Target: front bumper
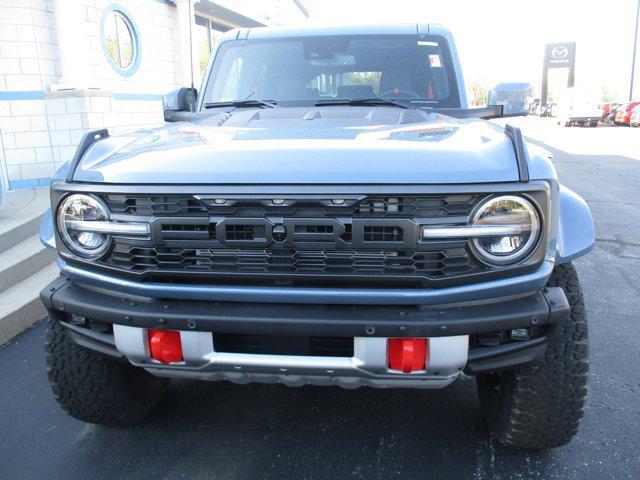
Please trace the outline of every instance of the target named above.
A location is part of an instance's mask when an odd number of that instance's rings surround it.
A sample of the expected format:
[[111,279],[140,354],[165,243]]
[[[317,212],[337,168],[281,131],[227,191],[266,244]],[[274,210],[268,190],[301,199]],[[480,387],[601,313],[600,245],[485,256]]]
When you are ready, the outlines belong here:
[[229,302],[235,302],[241,299],[245,302],[284,304],[387,305],[409,306],[422,305],[437,305],[442,303],[463,302],[489,299],[533,291],[544,288],[555,264],[547,259],[536,270],[510,277],[490,279],[469,284],[438,288],[417,288],[407,289],[395,288],[383,289],[379,288],[309,287],[291,287],[170,283],[140,282],[101,273],[87,268],[79,267],[65,261],[58,255],[57,262],[63,274],[75,282],[109,290],[124,295],[131,295],[156,299],[164,299]]
[[[157,375],[215,380],[226,379],[241,383],[253,381],[284,383],[290,385],[316,384],[321,385],[433,388],[442,387],[454,380],[463,371],[474,374],[516,367],[533,361],[542,354],[554,327],[569,315],[569,305],[561,288],[547,288],[524,294],[477,301],[425,306],[327,305],[220,302],[189,300],[161,300],[139,297],[125,297],[120,293],[78,284],[61,276],[42,291],[41,298],[50,315],[64,325],[78,344],[111,356],[124,359]],[[273,355],[215,352],[212,333],[340,337],[354,337],[354,353],[353,357],[314,357],[299,355]],[[430,353],[425,370],[409,374],[388,370],[386,352],[387,339],[400,337],[429,337]],[[176,364],[164,365],[150,358],[146,329],[180,330],[185,360]],[[527,328],[536,333],[530,339],[497,344],[491,346],[474,344],[473,336]]]

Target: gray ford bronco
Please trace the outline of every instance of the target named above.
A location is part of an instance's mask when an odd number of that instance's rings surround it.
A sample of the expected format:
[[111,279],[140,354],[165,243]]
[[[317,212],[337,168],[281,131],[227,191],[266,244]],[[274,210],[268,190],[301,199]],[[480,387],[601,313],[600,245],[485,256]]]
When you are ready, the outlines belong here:
[[51,186],[51,207],[40,230],[43,243],[56,249],[61,275],[40,294],[50,316],[46,345],[47,372],[57,401],[72,416],[91,423],[128,424],[142,420],[160,400],[170,378],[356,387],[441,389],[462,376],[476,376],[481,410],[492,434],[504,444],[532,449],[565,445],[577,431],[586,399],[588,364],[587,322],[579,282],[571,260],[587,253],[594,243],[593,219],[584,201],[559,183],[548,152],[525,142],[519,129],[486,121],[503,115],[502,106],[468,109],[462,72],[452,35],[440,25],[402,25],[398,26],[315,29],[239,29],[220,39],[199,92],[184,88],[167,97],[166,126],[113,137],[105,130],[87,133],[72,160],[56,174]]

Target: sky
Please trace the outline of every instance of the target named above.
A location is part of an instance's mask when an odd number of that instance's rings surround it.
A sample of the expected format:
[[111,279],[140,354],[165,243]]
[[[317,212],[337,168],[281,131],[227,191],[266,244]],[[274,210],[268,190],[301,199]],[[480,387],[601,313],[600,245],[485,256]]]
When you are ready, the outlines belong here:
[[[637,0],[539,0],[533,1],[475,0],[303,0],[311,12],[312,22],[321,25],[407,23],[440,23],[453,32],[468,87],[475,80],[489,87],[499,82],[516,81],[527,81],[539,87],[542,77],[542,67],[545,43],[576,41],[576,85],[598,91],[604,84],[621,100],[628,100]],[[640,46],[638,46],[636,65],[635,96],[640,101]]]

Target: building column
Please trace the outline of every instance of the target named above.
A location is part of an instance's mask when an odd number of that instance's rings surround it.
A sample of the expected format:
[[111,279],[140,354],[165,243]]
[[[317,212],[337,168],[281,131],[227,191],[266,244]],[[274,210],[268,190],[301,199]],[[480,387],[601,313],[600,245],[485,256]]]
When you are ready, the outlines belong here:
[[181,85],[185,87],[189,87],[194,83],[195,88],[199,88],[199,74],[197,68],[197,59],[194,54],[193,47],[192,34],[196,27],[195,22],[195,11],[194,6],[197,0],[175,0],[177,8],[177,22],[181,72]]
[[53,91],[87,88],[89,79],[86,60],[88,56],[87,47],[87,40],[82,27],[84,23],[84,6],[80,0],[54,0],[54,9],[57,43],[60,60],[61,78],[49,88]]

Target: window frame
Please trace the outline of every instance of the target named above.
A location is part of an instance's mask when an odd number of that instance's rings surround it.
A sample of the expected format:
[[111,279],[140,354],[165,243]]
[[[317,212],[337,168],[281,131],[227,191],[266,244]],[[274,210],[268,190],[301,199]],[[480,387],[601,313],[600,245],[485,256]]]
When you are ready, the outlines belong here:
[[[461,108],[464,96],[462,91],[464,87],[460,86],[459,69],[453,59],[457,58],[447,37],[438,33],[428,34],[370,34],[348,34],[344,36],[366,38],[378,38],[382,36],[410,38],[420,42],[427,41],[433,41],[439,44],[443,57],[443,67],[447,68],[448,72],[449,96],[445,105],[436,105],[413,103],[416,107],[447,108]],[[276,41],[298,40],[302,41],[311,37],[305,35],[288,37],[276,37],[233,39],[226,39],[218,43],[210,59],[208,68],[203,79],[201,87],[202,95],[200,95],[198,111],[202,111],[204,105],[207,101],[207,97],[210,91],[210,82],[220,60],[221,50],[228,48],[237,43],[247,44],[262,43],[268,43]],[[307,106],[310,102],[306,100],[288,100],[278,103],[284,106]],[[329,36],[342,36],[338,34]]]
[[[107,6],[102,13],[100,31],[100,40],[104,55],[113,70],[119,75],[123,77],[129,77],[136,73],[140,66],[142,50],[141,41],[138,27],[131,14],[126,8],[119,4],[114,3]],[[106,23],[111,20],[113,13],[120,16],[128,27],[131,34],[132,46],[132,61],[126,68],[122,68],[111,56],[106,44]],[[114,15],[114,21],[118,22]],[[116,33],[117,31],[117,22],[116,24]]]

